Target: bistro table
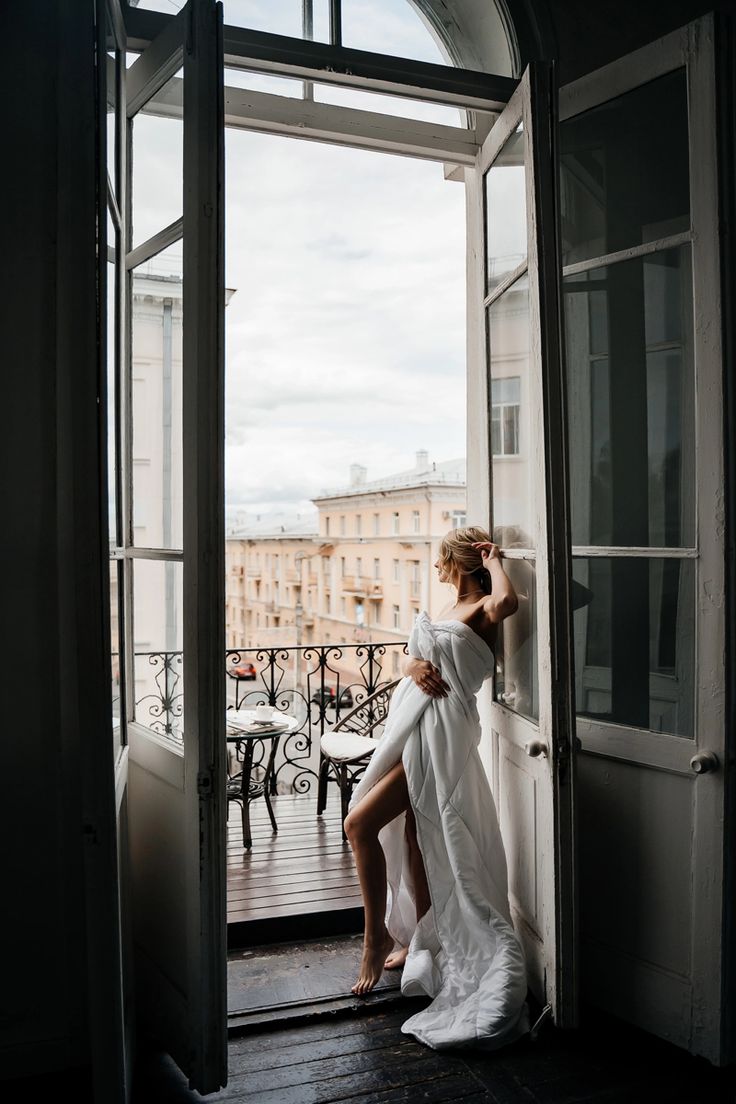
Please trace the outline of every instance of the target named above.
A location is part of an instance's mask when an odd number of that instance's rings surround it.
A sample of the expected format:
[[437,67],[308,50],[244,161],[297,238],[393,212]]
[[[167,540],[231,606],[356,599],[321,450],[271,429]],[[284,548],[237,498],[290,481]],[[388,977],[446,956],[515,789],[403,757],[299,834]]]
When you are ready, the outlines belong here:
[[[255,709],[231,709],[226,712],[226,736],[228,744],[234,748],[236,758],[242,750],[242,769],[233,775],[228,774],[227,787],[227,799],[241,805],[244,850],[252,847],[249,807],[251,801],[263,795],[274,833],[278,830],[270,799],[270,787],[274,772],[275,759],[281,736],[295,731],[298,727],[297,719],[274,709],[272,717],[269,721],[256,721]],[[255,743],[268,740],[272,743],[263,779],[253,780],[252,775]]]

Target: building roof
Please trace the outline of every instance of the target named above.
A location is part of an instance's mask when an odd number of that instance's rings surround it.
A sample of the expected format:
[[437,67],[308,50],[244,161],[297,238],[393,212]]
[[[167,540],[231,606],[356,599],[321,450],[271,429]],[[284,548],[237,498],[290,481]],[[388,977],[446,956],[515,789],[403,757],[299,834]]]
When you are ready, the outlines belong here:
[[423,451],[417,453],[416,465],[411,469],[371,481],[365,480],[366,468],[356,464],[351,466],[351,482],[346,486],[331,490],[325,490],[311,500],[317,504],[335,498],[342,498],[366,494],[382,493],[416,487],[429,486],[450,486],[464,489],[466,485],[466,459],[462,457],[441,462],[430,461],[427,453]]
[[253,515],[245,514],[237,518],[227,529],[226,539],[267,539],[271,538],[284,539],[291,537],[298,539],[316,538],[318,534],[317,511],[306,514],[289,514],[277,512]]

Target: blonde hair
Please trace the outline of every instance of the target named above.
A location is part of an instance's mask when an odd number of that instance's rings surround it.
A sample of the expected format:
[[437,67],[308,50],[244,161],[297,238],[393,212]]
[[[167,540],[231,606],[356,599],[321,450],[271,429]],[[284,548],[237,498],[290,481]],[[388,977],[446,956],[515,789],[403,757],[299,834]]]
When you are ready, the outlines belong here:
[[439,558],[442,565],[450,564],[455,567],[459,574],[474,579],[484,592],[490,593],[491,585],[490,575],[483,564],[480,550],[473,547],[473,542],[489,542],[491,538],[488,532],[480,527],[472,526],[450,530],[442,539],[439,548]]

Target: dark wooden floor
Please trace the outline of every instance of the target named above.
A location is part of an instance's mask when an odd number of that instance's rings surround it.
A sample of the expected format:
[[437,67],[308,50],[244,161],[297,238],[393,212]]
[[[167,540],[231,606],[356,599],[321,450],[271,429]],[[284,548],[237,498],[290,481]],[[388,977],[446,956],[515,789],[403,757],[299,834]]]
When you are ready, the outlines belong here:
[[[401,1025],[409,1013],[408,1009],[386,1012],[368,1010],[368,1015],[346,1018],[325,1018],[313,1024],[232,1038],[229,1047],[230,1080],[227,1089],[206,1098],[214,1104],[224,1100],[246,1104],[386,1104],[409,1101],[430,1104],[462,1100],[464,1104],[717,1104],[732,1104],[736,1096],[735,1070],[720,1071],[650,1036],[597,1015],[586,1016],[586,1029],[567,1034],[543,1027],[537,1042],[522,1041],[495,1053],[434,1052],[401,1033]],[[204,1099],[187,1089],[185,1080],[167,1056],[150,1054],[139,1068],[133,1104],[193,1104]]]
[[346,927],[333,922],[330,931],[354,930],[361,925],[354,912],[362,905],[352,852],[348,843],[342,841],[339,800],[336,788],[330,787],[328,806],[320,818],[316,814],[316,794],[275,796],[272,801],[279,832],[273,834],[263,798],[251,803],[252,848],[243,850],[240,808],[232,802],[229,810],[227,860],[227,908],[228,926],[238,926],[242,935],[247,924],[254,931],[264,928],[264,922],[315,915],[335,914],[353,910]]

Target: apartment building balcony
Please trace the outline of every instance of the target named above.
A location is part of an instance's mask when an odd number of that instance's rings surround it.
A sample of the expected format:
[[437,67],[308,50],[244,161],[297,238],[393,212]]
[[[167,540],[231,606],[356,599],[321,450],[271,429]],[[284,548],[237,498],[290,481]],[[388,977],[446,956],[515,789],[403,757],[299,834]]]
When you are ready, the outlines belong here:
[[253,566],[249,565],[246,570],[246,573],[249,578],[258,579],[262,578],[262,568],[259,566]]
[[[228,710],[269,704],[297,721],[294,731],[280,738],[269,789],[279,832],[273,833],[262,798],[251,803],[252,847],[244,850],[240,810],[234,805],[229,809],[227,831],[227,893],[228,937],[231,945],[290,937],[309,928],[317,933],[357,930],[362,924],[360,892],[350,845],[342,840],[339,794],[333,781],[328,785],[328,804],[323,816],[317,817],[317,788],[321,736],[349,711],[398,676],[398,658],[407,651],[405,643],[395,641],[331,645],[323,644],[254,647],[228,650],[223,654]],[[135,654],[136,721],[177,743],[183,740],[183,656],[180,651]],[[257,740],[252,778],[262,780],[271,744]],[[305,624],[313,612],[305,610]],[[112,704],[119,711],[119,699]]]
[[281,607],[281,603],[272,600],[265,602],[264,608],[265,612],[269,614],[275,614],[280,612]]
[[383,584],[381,580],[371,578],[366,576],[347,575],[342,577],[341,584],[343,593],[352,595],[359,597],[379,599],[383,597]]

